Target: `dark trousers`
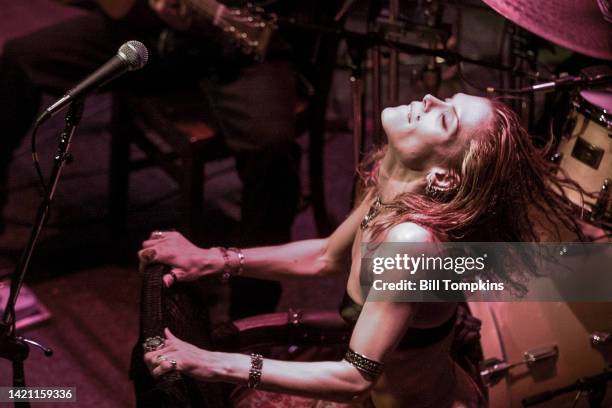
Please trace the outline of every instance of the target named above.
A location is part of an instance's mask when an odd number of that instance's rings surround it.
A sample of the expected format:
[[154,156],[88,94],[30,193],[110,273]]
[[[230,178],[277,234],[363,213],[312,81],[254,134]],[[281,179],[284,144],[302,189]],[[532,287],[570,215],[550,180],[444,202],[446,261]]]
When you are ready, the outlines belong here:
[[[299,149],[294,139],[295,125],[295,79],[291,63],[281,56],[273,56],[262,64],[251,64],[240,58],[225,59],[212,43],[209,50],[203,42],[198,53],[176,53],[164,59],[155,54],[155,39],[162,27],[156,17],[140,18],[133,13],[123,20],[115,21],[95,12],[80,16],[6,42],[0,61],[0,122],[3,128],[0,156],[0,206],[5,203],[7,171],[12,154],[27,132],[38,112],[42,93],[60,95],[113,56],[123,42],[134,39],[144,42],[151,52],[150,63],[142,70],[128,74],[113,83],[108,90],[123,89],[150,92],[163,92],[183,86],[200,86],[212,106],[212,118],[221,128],[229,147],[235,155],[237,170],[243,183],[240,241],[235,244],[244,246],[281,243],[290,240],[290,228],[296,212],[299,198]],[[233,293],[232,318],[272,311],[280,295],[279,283],[245,280],[236,283]]]

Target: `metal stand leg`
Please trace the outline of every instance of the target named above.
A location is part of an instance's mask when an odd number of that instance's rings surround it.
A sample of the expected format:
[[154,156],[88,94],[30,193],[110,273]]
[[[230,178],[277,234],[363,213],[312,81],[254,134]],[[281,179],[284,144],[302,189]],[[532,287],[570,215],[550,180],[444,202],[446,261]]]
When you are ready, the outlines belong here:
[[[71,104],[66,116],[65,127],[60,137],[58,148],[54,158],[54,163],[49,182],[45,189],[45,194],[39,206],[34,224],[26,247],[11,279],[11,289],[0,327],[0,357],[11,361],[13,368],[13,385],[18,386],[25,386],[24,362],[29,353],[28,343],[36,345],[45,351],[45,355],[50,356],[52,351],[29,340],[17,336],[15,330],[15,305],[33,254],[36,244],[48,217],[51,204],[64,166],[70,158],[69,150],[72,138],[81,119],[83,111],[83,103],[78,101]],[[29,402],[15,402],[16,407],[29,407]]]

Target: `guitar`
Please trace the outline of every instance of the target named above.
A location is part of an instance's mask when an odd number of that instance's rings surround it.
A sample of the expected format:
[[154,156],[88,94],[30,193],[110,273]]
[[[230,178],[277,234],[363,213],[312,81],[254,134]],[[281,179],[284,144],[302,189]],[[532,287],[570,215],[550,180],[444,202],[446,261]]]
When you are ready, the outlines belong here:
[[[193,22],[192,27],[196,27],[193,31],[197,32],[197,26],[209,24],[220,29],[224,36],[230,44],[240,49],[244,54],[252,56],[256,61],[262,61],[265,57],[272,35],[277,28],[277,17],[273,14],[268,14],[262,9],[250,3],[246,7],[240,8],[228,7],[215,0],[180,0],[188,9]],[[114,19],[120,19],[126,16],[138,0],[94,0],[106,15]],[[92,0],[58,0],[64,4],[78,5],[89,2]]]

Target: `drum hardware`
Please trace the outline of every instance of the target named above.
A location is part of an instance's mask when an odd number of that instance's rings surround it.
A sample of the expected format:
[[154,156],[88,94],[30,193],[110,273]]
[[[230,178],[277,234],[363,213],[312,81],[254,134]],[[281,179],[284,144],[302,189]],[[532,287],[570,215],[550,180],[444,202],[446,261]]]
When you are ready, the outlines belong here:
[[[612,206],[610,200],[610,190],[612,186],[612,156],[611,152],[612,144],[612,93],[605,90],[584,89],[575,93],[572,103],[572,111],[569,115],[563,136],[559,141],[557,156],[559,168],[576,181],[587,194],[582,194],[576,189],[569,187],[563,187],[565,194],[575,207],[581,210],[582,217],[585,221],[597,224],[603,223],[604,228],[609,228],[609,222],[612,217]],[[605,72],[594,66],[585,76],[597,78],[596,72]]]
[[450,24],[443,24],[437,27],[433,27],[412,22],[378,20],[372,24],[371,28],[381,36],[383,40],[397,42],[403,44],[412,44],[409,40],[409,34],[416,32],[420,36],[426,39],[442,39],[443,42],[451,36],[452,29]]
[[530,350],[523,353],[523,360],[517,362],[511,363],[495,358],[488,359],[483,362],[480,372],[480,375],[484,383],[488,385],[497,382],[502,376],[507,375],[512,368],[522,365],[527,365],[528,367],[532,367],[537,363],[545,360],[556,359],[559,354],[558,347],[554,345],[547,347],[543,347]]
[[[525,402],[532,405],[555,398],[554,402],[548,403],[545,407],[572,407],[577,392],[581,391],[585,399],[575,406],[586,406],[586,396],[590,399],[606,399],[603,406],[610,407],[612,400],[612,384],[606,381],[612,378],[612,371],[601,374],[604,369],[612,370],[609,351],[612,346],[604,343],[597,347],[592,346],[592,335],[597,334],[597,342],[612,341],[612,303],[517,302],[471,302],[469,306],[474,316],[482,321],[481,332],[481,343],[485,362],[490,364],[498,356],[509,362],[525,360],[524,350],[531,350],[540,345],[557,345],[559,355],[553,359],[539,360],[533,368],[523,365],[515,368],[510,372],[501,370],[497,376],[481,377],[486,383],[491,408],[504,408],[526,406]],[[496,372],[485,365],[480,370],[481,375]],[[604,396],[600,391],[607,388],[611,391]],[[540,357],[534,353],[533,359]],[[602,407],[593,403],[592,407]],[[505,362],[497,360],[501,365]]]
[[598,221],[602,220],[609,211],[612,204],[610,198],[610,191],[612,188],[612,179],[606,178],[602,184],[601,190],[596,202],[593,208],[591,219],[593,221]]
[[529,397],[522,400],[522,406],[527,407],[540,404],[567,393],[576,392],[578,393],[574,401],[576,401],[583,393],[587,393],[589,407],[593,408],[597,408],[601,407],[606,395],[606,391],[607,383],[612,380],[612,371],[606,370],[604,372],[596,375],[580,378],[573,384],[555,389],[542,392]]
[[559,164],[561,161],[563,157],[563,153],[559,152],[557,152],[552,155],[549,160],[554,164]]
[[[537,71],[538,50],[536,44],[536,37],[528,31],[523,29],[519,25],[511,26],[511,34],[509,44],[510,49],[509,61],[510,65],[514,66],[526,71],[533,72]],[[535,123],[535,93],[529,92],[523,98],[512,100],[512,106],[518,114],[525,129],[531,132]],[[536,78],[512,76],[509,81],[515,89],[523,89],[528,88],[536,84]]]
[[[576,100],[574,100],[573,104],[578,112],[582,113],[582,114],[591,119],[605,128],[612,131],[612,120],[610,116],[612,112],[610,112],[606,109],[590,104],[587,105]],[[608,135],[612,138],[612,133]]]
[[598,169],[605,152],[605,150],[590,143],[578,136],[574,146],[572,150],[571,155],[573,157],[592,168],[596,170]]
[[600,346],[612,344],[612,333],[608,331],[595,331],[597,332],[593,332],[590,336],[590,341],[592,346],[595,347],[600,347]]

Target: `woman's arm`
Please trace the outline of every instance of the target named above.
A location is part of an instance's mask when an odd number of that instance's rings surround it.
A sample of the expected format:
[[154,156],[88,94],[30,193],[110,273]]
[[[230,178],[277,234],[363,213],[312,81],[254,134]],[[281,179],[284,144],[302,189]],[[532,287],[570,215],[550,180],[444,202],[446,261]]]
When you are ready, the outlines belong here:
[[274,279],[289,275],[294,276],[316,276],[347,272],[350,265],[350,253],[354,238],[361,222],[367,211],[367,203],[363,202],[360,206],[356,208],[342,224],[326,239],[305,240],[272,247],[250,248],[243,251],[249,261],[245,263],[244,274],[251,277]]
[[[329,238],[298,241],[283,245],[241,249],[244,256],[243,276],[267,279],[281,279],[287,277],[314,276],[345,272],[350,262],[350,249],[360,223],[367,210],[367,203],[362,203],[334,232]],[[143,248],[139,253],[142,268],[149,263],[162,263],[170,266],[178,281],[192,281],[204,276],[223,273],[225,261],[220,250],[216,248],[202,249],[194,245],[178,232],[163,232],[161,237],[144,241]],[[229,251],[231,267],[238,267],[239,261],[235,251]],[[169,275],[163,278],[168,286],[173,280]]]
[[[364,375],[346,360],[322,362],[291,362],[268,359],[263,359],[259,389],[334,401],[347,402],[366,397],[375,383],[373,379]],[[145,362],[154,376],[160,376],[170,371],[175,370],[202,381],[219,381],[237,384],[248,384],[251,359],[248,355],[233,353],[213,352],[201,349],[178,339],[166,330],[167,343],[162,349],[145,354]],[[351,349],[376,361],[384,361],[385,357],[394,350],[409,324],[412,311],[410,303],[368,302],[363,309],[350,341]],[[172,361],[176,361],[176,367],[172,366]]]
[[[332,362],[291,362],[268,359],[264,359],[259,389],[337,401],[350,401],[366,395],[372,383],[361,376],[357,370],[346,361]],[[158,377],[170,371],[175,370],[201,381],[224,382],[246,385],[249,378],[251,359],[249,355],[234,353],[213,352],[200,349],[175,337],[166,329],[166,343],[163,349],[151,352],[145,354],[145,361],[153,376]],[[171,361],[176,361],[176,368],[172,367]]]
[[[376,381],[365,375],[345,360],[334,362],[292,362],[264,359],[260,385],[261,389],[323,399],[347,402],[366,396]],[[243,384],[248,382],[251,359],[247,355],[206,351],[181,341],[167,332],[168,342],[164,348],[145,355],[145,361],[155,377],[175,369],[203,381],[220,381]],[[350,349],[375,361],[382,362],[396,347],[410,324],[414,309],[414,305],[410,303],[378,301],[365,303],[350,340]],[[390,236],[413,242],[422,242],[430,239],[429,232],[413,224],[406,224]],[[176,368],[171,364],[172,360],[176,361]]]

